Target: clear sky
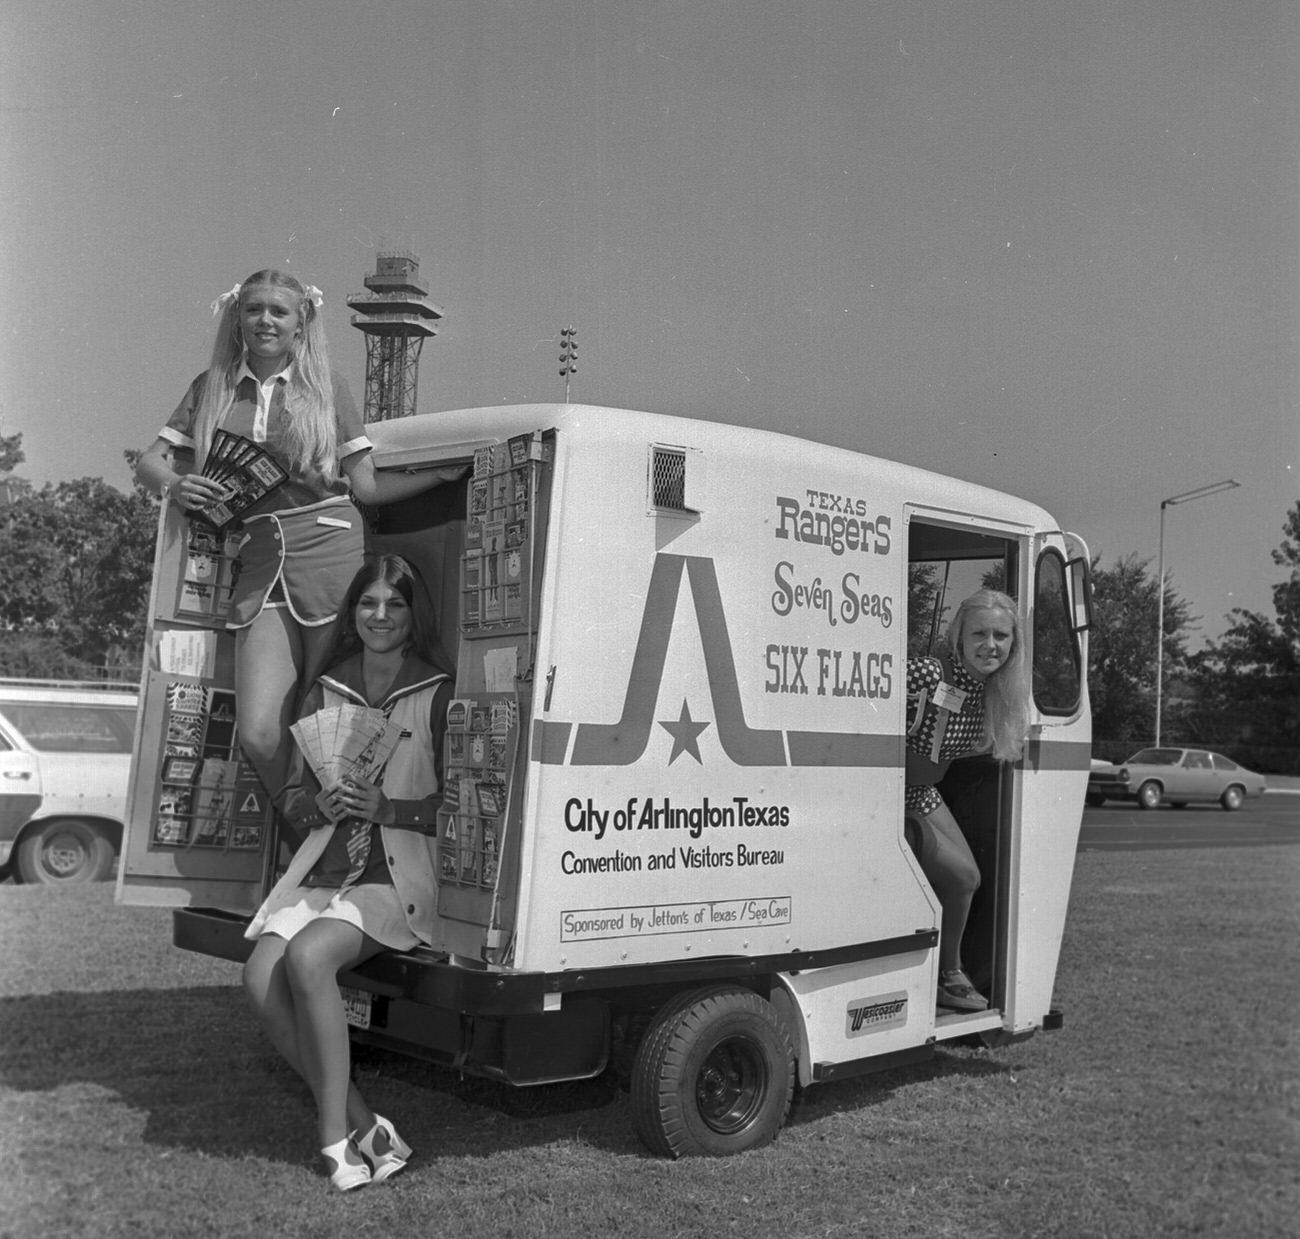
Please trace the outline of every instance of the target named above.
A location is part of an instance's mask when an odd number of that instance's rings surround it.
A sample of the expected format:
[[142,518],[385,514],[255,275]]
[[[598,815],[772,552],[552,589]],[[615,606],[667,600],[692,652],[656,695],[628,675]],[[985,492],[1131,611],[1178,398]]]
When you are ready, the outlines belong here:
[[1164,550],[1174,583],[1212,637],[1235,604],[1271,613],[1272,550],[1296,495],[1300,416],[1300,6],[1293,0],[501,0],[276,0],[8,0],[0,10],[0,271],[7,296],[0,347],[0,432],[22,432],[33,482],[97,475],[125,488],[124,447],[146,445],[208,358],[213,297],[259,266],[280,265],[324,289],[333,363],[362,395],[365,347],[345,305],[385,244],[412,248],[447,319],[420,363],[420,410],[562,399],[557,331],[572,322],[581,343],[573,399],[776,428],[965,478],[1038,501],[1110,563],[1131,551],[1156,561],[1160,500],[1232,476],[1242,488],[1169,509]]

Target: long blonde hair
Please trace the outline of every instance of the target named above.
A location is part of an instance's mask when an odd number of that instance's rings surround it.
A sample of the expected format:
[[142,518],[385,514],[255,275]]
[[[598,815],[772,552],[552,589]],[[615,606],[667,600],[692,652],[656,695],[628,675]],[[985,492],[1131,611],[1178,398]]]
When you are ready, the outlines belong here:
[[297,474],[331,476],[337,471],[335,412],[324,325],[310,296],[294,275],[266,268],[251,275],[242,283],[239,296],[230,298],[221,311],[210,362],[199,401],[194,430],[196,464],[201,469],[216,430],[235,401],[236,378],[246,350],[241,327],[241,305],[253,288],[267,285],[287,289],[298,298],[301,332],[292,352],[285,393],[286,419],[278,447]]
[[1012,626],[1012,647],[1006,662],[985,681],[984,733],[980,751],[990,752],[997,760],[1014,761],[1021,757],[1029,723],[1029,676],[1022,629],[1015,600],[1006,594],[995,590],[981,590],[961,602],[944,638],[944,646],[955,665],[962,665],[961,642],[964,626],[970,613],[976,609],[988,608],[1002,610],[1009,616]]

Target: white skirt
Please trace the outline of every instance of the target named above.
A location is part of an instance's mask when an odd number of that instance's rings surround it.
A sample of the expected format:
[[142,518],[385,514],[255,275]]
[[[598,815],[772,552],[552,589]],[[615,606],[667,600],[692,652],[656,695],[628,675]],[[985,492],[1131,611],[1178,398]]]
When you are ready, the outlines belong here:
[[367,884],[343,888],[300,886],[291,894],[292,901],[271,914],[261,928],[261,934],[272,933],[289,940],[315,919],[324,918],[345,921],[389,949],[407,950],[419,945],[419,939],[410,929],[397,892],[391,884]]

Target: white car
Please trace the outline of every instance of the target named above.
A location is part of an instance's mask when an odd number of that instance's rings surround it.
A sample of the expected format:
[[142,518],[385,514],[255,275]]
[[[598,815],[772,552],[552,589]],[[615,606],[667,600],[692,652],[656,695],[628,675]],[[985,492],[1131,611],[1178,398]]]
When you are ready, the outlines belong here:
[[134,686],[0,679],[0,878],[11,875],[20,882],[61,885],[104,880],[111,876],[121,842],[138,695]]

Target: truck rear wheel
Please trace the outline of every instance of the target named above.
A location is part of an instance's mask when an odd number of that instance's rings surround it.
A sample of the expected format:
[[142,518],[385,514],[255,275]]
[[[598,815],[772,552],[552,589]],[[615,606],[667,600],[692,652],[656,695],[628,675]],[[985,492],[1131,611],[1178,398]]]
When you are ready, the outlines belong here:
[[630,1099],[634,1129],[651,1152],[676,1158],[685,1155],[726,1156],[769,1143],[775,1138],[788,1113],[794,1086],[794,1054],[788,1030],[771,1004],[750,990],[710,986],[680,996],[659,1011],[641,1043],[634,1065]]
[[20,881],[27,884],[68,885],[96,882],[108,878],[113,871],[114,845],[93,824],[77,819],[57,819],[32,825],[24,834],[17,849],[16,872]]

